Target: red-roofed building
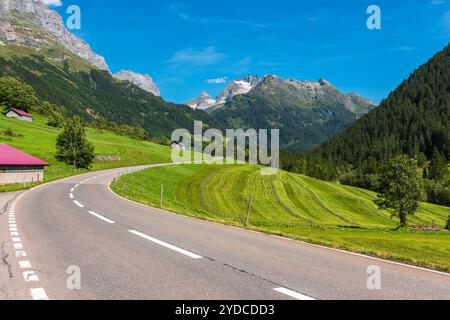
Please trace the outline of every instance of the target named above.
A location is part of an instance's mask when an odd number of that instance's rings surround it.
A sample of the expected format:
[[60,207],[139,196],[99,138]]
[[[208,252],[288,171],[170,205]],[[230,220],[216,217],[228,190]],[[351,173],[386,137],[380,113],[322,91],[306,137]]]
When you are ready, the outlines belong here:
[[13,118],[24,121],[32,122],[33,118],[33,116],[26,112],[25,111],[13,108],[7,112],[6,116],[10,118]]
[[41,160],[8,145],[4,144],[0,144],[0,185],[36,182],[40,182],[44,180],[44,168],[49,165],[49,164]]

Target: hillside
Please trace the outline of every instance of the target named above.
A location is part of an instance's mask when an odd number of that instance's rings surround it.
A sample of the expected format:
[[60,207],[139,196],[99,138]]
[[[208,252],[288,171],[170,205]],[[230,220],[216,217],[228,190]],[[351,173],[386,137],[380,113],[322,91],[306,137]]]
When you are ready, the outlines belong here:
[[229,128],[281,129],[281,148],[297,151],[309,150],[327,140],[354,123],[354,121],[374,107],[373,103],[354,94],[344,94],[325,80],[314,82],[282,79],[276,76],[268,75],[262,79],[247,93],[234,96],[221,108],[213,108],[211,115]]
[[[159,206],[160,185],[164,183],[164,209],[200,218],[243,227],[249,196],[253,193],[253,202],[249,227],[255,229],[303,240],[399,260],[449,270],[450,239],[448,233],[416,231],[394,232],[396,221],[390,219],[389,212],[377,210],[373,202],[375,194],[365,190],[315,180],[304,176],[283,172],[276,176],[260,176],[260,168],[247,165],[239,166],[188,165],[182,166],[152,169],[122,177],[116,187],[115,191],[129,198],[154,207]],[[434,225],[445,226],[450,209],[427,204],[422,204],[417,216],[411,218],[411,225]],[[122,187],[125,180],[128,187],[124,193]]]
[[186,106],[180,106],[165,102],[162,98],[157,97],[126,81],[120,81],[115,79],[106,71],[99,70],[91,67],[83,60],[70,54],[63,47],[54,47],[37,52],[30,48],[7,45],[0,47],[0,76],[13,76],[32,86],[41,100],[64,106],[68,113],[78,115],[89,121],[99,118],[103,118],[116,123],[142,127],[153,137],[169,137],[173,130],[179,128],[192,128],[194,120],[203,120],[206,125],[214,123],[206,113],[192,110]]
[[[49,181],[85,172],[82,170],[75,170],[71,167],[56,160],[56,138],[59,131],[46,125],[46,120],[36,115],[33,123],[27,123],[7,118],[0,114],[0,143],[8,144],[14,147],[18,148],[51,164],[46,170],[46,181]],[[100,131],[92,129],[87,129],[87,134],[88,140],[94,144],[96,155],[105,157],[114,156],[120,156],[120,161],[95,161],[92,169],[97,170],[120,167],[153,163],[170,162],[170,148],[117,135],[104,131]],[[22,188],[22,186],[0,186],[0,192],[13,190]],[[14,136],[9,136],[4,133],[10,128]]]
[[[202,120],[206,126],[213,123],[212,119],[206,114],[194,111],[187,107],[169,103],[149,92],[159,93],[155,88],[150,89],[140,81],[141,75],[128,72],[126,76],[118,76],[118,80],[109,72],[109,67],[103,57],[92,51],[89,44],[68,31],[62,19],[57,12],[48,8],[42,1],[32,0],[5,0],[0,2],[0,76],[12,76],[32,86],[41,100],[50,102],[63,106],[69,115],[78,115],[89,121],[100,118],[121,124],[142,127],[153,137],[169,137],[174,129],[183,128],[192,128],[194,120]],[[142,76],[149,85],[151,78]]]
[[436,54],[430,61],[419,68],[382,102],[380,106],[359,120],[350,128],[324,144],[315,151],[319,154],[336,162],[355,165],[359,167],[372,169],[377,163],[381,163],[397,155],[406,154],[423,158],[431,159],[434,149],[450,159],[450,44],[443,51]]

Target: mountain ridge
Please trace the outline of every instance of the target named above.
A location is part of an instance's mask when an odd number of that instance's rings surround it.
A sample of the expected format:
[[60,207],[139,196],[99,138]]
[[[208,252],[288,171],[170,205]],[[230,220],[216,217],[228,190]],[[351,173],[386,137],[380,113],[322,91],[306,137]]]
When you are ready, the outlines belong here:
[[353,94],[342,93],[329,82],[323,79],[316,81],[310,81],[290,79],[286,80],[274,75],[266,75],[258,81],[256,85],[247,93],[234,96],[220,108],[212,108],[209,113],[229,128],[237,127],[247,129],[251,128],[260,129],[281,129],[281,147],[294,151],[304,151],[309,150],[322,143],[339,132],[347,128],[357,119],[375,106],[370,100]]
[[431,159],[435,149],[450,160],[450,79],[449,75],[450,61],[450,42],[444,49],[436,54],[416,70],[394,90],[389,95],[378,107],[360,119],[349,128],[321,146],[317,148],[315,152],[329,159],[359,167],[370,172],[374,170],[376,166],[397,155],[406,154],[423,159]]

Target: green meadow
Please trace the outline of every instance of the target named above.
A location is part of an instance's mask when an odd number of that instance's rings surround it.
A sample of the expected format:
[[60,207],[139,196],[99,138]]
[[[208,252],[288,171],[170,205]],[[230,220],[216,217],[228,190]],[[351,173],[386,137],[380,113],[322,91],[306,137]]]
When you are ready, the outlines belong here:
[[[4,115],[0,115],[0,144],[8,144],[43,160],[51,164],[46,170],[46,182],[70,176],[87,172],[87,170],[76,170],[72,167],[60,162],[56,158],[56,139],[59,131],[46,125],[46,119],[35,115],[33,123],[29,123],[7,118]],[[98,156],[111,157],[111,156],[120,157],[120,161],[95,161],[92,167],[91,171],[146,164],[170,162],[170,148],[156,144],[135,140],[127,137],[119,136],[110,132],[91,129],[87,129],[87,135],[88,139],[95,147],[95,154]],[[19,190],[25,187],[21,183],[20,185],[4,186],[0,186],[0,192]],[[7,129],[11,129],[14,135],[12,137],[4,134]],[[29,183],[25,188],[32,187]]]
[[[309,242],[437,269],[450,271],[450,234],[444,231],[438,232],[424,231],[413,229],[395,231],[398,222],[391,218],[390,212],[378,210],[373,201],[377,194],[364,190],[321,181],[281,171],[277,176],[261,176],[259,167],[247,165],[222,166],[218,165],[182,165],[184,166],[155,168],[123,176],[114,187],[116,192],[128,198],[153,207],[159,207],[161,185],[164,185],[164,209],[198,218],[244,227],[247,215],[249,197],[253,196],[248,228]],[[410,225],[444,226],[450,213],[450,208],[437,206],[423,203],[416,216],[410,218]]]

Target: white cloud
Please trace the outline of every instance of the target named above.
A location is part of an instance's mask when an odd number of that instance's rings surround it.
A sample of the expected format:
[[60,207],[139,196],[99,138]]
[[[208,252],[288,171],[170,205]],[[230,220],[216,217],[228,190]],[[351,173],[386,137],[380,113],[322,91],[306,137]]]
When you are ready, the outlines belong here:
[[447,11],[444,15],[442,21],[443,28],[447,31],[450,31],[450,11]]
[[222,78],[210,79],[209,79],[205,81],[209,84],[223,84],[227,82],[228,78],[229,77],[220,77]]
[[59,7],[63,5],[62,1],[60,0],[42,0],[43,3],[48,6],[55,7]]
[[189,48],[178,51],[173,56],[168,62],[175,65],[186,64],[197,66],[208,66],[213,65],[225,59],[226,55],[222,53],[216,51],[214,47],[211,46],[200,50]]
[[240,20],[223,18],[219,18],[197,17],[183,11],[183,4],[174,4],[170,6],[169,11],[174,15],[178,17],[183,20],[194,23],[209,24],[219,24],[240,25],[247,26],[257,28],[268,28],[270,25],[244,20]]

